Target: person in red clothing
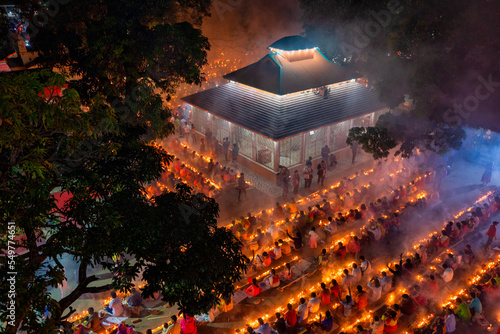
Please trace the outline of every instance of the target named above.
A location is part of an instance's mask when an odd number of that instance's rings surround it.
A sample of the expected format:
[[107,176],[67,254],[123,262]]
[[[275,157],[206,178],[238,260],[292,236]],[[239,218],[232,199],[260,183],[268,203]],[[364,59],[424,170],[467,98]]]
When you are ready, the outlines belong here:
[[497,282],[495,278],[491,278],[491,280],[486,284],[485,285],[486,290],[488,294],[486,295],[491,299],[497,299],[500,295],[500,290],[498,286]]
[[438,240],[439,240],[439,246],[443,248],[447,248],[448,247],[450,242],[450,238],[446,235],[446,231],[444,229],[441,231],[441,235]]
[[331,291],[331,297],[335,299],[337,299],[341,298],[342,292],[342,291],[339,284],[338,283],[335,279],[332,279],[331,284],[330,293]]
[[426,283],[424,290],[424,295],[425,295],[427,299],[433,299],[436,295],[438,290],[438,286],[436,281],[434,275],[430,275],[429,278],[429,279]]
[[493,241],[494,238],[496,241],[496,227],[499,223],[498,221],[494,221],[490,227],[487,233],[488,239],[485,249],[488,249],[491,244]]
[[387,310],[385,314],[382,316],[382,320],[384,320],[384,332],[391,333],[396,331],[397,329],[397,320],[398,318],[396,312],[395,312],[391,310]]
[[355,305],[358,310],[362,310],[365,309],[368,304],[368,295],[366,291],[364,291],[361,285],[358,285],[357,288],[357,293],[355,299]]
[[287,311],[284,315],[284,317],[287,327],[294,327],[297,322],[297,316],[296,312],[293,308],[291,304],[287,304]]
[[270,266],[272,261],[272,260],[268,253],[263,251],[262,256],[257,255],[256,257],[258,257],[260,262],[261,266],[266,267]]
[[407,294],[403,294],[402,297],[401,308],[401,312],[404,314],[408,315],[408,316],[413,314],[416,310],[418,306],[416,302]]
[[246,293],[253,297],[258,295],[262,290],[259,286],[255,277],[252,280],[252,284],[248,287],[245,290]]
[[195,321],[194,318],[189,316],[185,313],[184,313],[182,318],[180,322],[180,329],[182,334],[197,334],[197,326]]
[[325,283],[321,283],[321,288],[322,290],[320,294],[321,304],[322,305],[329,305],[331,300],[330,295],[330,290],[328,289],[327,288]]
[[337,257],[341,258],[341,259],[345,258],[347,252],[347,248],[344,246],[342,242],[339,242],[338,245],[339,247],[335,253],[336,253]]
[[361,250],[361,246],[359,242],[359,240],[357,236],[354,236],[350,241],[348,244],[347,248],[349,252],[353,254],[355,259],[357,259],[357,255],[360,251]]

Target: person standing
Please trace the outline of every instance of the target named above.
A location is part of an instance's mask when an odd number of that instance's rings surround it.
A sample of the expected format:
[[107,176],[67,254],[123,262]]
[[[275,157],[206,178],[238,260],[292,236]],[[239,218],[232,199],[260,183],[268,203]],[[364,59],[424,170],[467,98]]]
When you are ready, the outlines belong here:
[[487,250],[493,241],[494,238],[496,241],[496,227],[499,223],[498,221],[494,221],[490,227],[489,228],[488,233],[487,231],[488,240],[486,245],[485,248]]
[[205,146],[205,142],[203,138],[200,141],[200,154],[204,155],[206,151]]
[[357,141],[354,141],[351,146],[352,156],[352,165],[356,164],[355,163],[356,155],[357,155],[358,143]]
[[491,181],[492,172],[493,168],[494,167],[493,162],[491,162],[487,164],[484,172],[481,179],[482,184],[485,186]]
[[333,153],[332,152],[329,156],[329,167],[334,168],[337,166],[338,162],[336,155]]
[[220,151],[219,150],[219,142],[217,138],[213,137],[212,138],[212,147],[211,149],[212,155],[217,157],[218,156]]
[[283,200],[287,200],[288,199],[289,185],[289,181],[290,177],[289,177],[288,173],[285,173],[282,178],[282,186],[283,194],[282,192]]
[[192,145],[196,144],[196,132],[195,125],[191,123],[191,128],[190,132],[191,136],[191,143]]
[[295,170],[292,178],[293,186],[293,193],[295,197],[298,193],[298,189],[300,184],[300,175],[298,170]]
[[212,143],[212,135],[213,135],[211,130],[209,127],[206,131],[206,135],[205,133],[206,138],[206,142],[208,147],[211,147]]
[[324,160],[322,160],[320,164],[318,164],[317,168],[317,172],[318,178],[317,183],[318,185],[321,184],[321,187],[324,187],[324,181],[326,174],[326,165]]
[[[323,159],[326,162],[330,161],[329,160],[330,149],[329,149],[328,145],[325,145],[321,150],[322,161]],[[329,169],[328,167],[328,163],[327,165],[327,169]]]
[[305,189],[309,189],[311,186],[313,174],[313,170],[312,169],[311,164],[306,163],[306,166],[304,167],[304,171],[303,171],[305,183],[304,187]]
[[230,143],[229,144],[229,139],[227,136],[225,139],[224,137],[223,146],[223,151],[226,162],[228,159],[228,154]]
[[235,143],[233,144],[232,155],[232,161],[235,163],[237,163],[237,159],[239,154],[239,147],[237,143]]
[[237,188],[238,192],[238,202],[240,202],[241,193],[243,192],[245,196],[245,199],[248,200],[248,199],[246,192],[247,187],[248,189],[248,185],[247,185],[244,177],[244,173],[240,173],[240,175],[238,179],[238,184],[236,188]]

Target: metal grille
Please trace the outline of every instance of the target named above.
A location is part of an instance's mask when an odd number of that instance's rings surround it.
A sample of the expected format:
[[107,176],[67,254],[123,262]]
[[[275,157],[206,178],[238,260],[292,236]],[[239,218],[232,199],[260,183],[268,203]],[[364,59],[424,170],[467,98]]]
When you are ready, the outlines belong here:
[[337,123],[331,126],[330,146],[329,146],[331,151],[336,151],[347,147],[346,141],[350,127],[351,120],[348,120],[343,122]]
[[295,165],[301,163],[301,153],[302,139],[302,135],[297,135],[280,141],[280,164],[287,167]]
[[381,109],[383,110],[376,111],[374,114],[374,124],[373,122],[374,126],[378,120],[378,119],[380,116],[380,115],[384,114],[389,110],[385,109]]
[[198,108],[194,107],[193,108],[193,123],[195,126],[196,130],[200,133],[204,135],[206,132],[208,121],[208,113]]
[[237,143],[239,147],[239,153],[248,157],[252,159],[252,133],[248,130],[239,126],[232,124],[232,133],[231,144],[230,148],[232,148],[234,143]]
[[306,139],[305,158],[311,157],[315,158],[316,157],[321,156],[321,150],[325,145],[326,138],[325,137],[326,132],[325,128],[321,128],[316,130],[305,133]]
[[257,149],[257,155],[256,159],[258,163],[262,164],[270,168],[274,168],[274,141],[258,134],[255,134]]
[[353,118],[353,123],[352,127],[367,127],[371,125],[371,117],[373,113],[369,113],[371,114],[361,116],[354,119]]
[[220,142],[218,143],[222,143],[224,138],[229,136],[229,127],[230,123],[227,121],[215,116],[213,116],[212,126],[212,130],[213,136]]

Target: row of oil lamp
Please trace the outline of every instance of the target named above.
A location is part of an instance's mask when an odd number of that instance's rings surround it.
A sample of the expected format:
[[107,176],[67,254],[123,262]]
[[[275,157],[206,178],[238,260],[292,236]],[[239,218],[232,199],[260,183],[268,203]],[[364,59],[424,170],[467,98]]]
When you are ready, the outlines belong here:
[[[354,237],[355,233],[352,231],[343,237],[338,239],[331,243],[330,250],[335,248],[338,243],[341,242],[345,245],[349,237]],[[420,199],[425,197],[427,193],[420,193],[413,197],[417,198],[415,199]],[[267,271],[254,278],[259,279],[267,275]],[[284,223],[284,220],[279,220],[281,221],[276,222],[276,227]],[[274,246],[272,245],[265,249],[265,251],[271,251]],[[408,184],[410,184],[419,180],[422,179],[422,175],[413,181]],[[285,265],[281,265],[271,269],[279,269]],[[344,214],[350,213],[347,208]],[[287,238],[283,241],[289,241],[292,239]],[[364,227],[362,227],[358,230],[361,232]],[[242,288],[241,286],[237,286],[236,289]],[[256,237],[254,234],[251,238],[252,239]],[[397,212],[405,207],[401,207]],[[410,201],[414,202],[415,198]],[[387,218],[386,214],[383,218]],[[399,170],[396,174],[400,172]],[[427,174],[423,176],[424,178]],[[322,222],[319,223],[322,225]]]

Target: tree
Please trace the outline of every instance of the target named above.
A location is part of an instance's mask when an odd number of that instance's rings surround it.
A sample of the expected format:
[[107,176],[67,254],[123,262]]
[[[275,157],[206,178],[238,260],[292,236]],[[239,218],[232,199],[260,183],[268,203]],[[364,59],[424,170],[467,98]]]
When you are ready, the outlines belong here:
[[[9,272],[18,272],[15,276],[15,319],[7,318],[8,313],[1,313],[2,321],[10,321],[6,331],[15,333],[19,324],[23,320],[23,329],[31,328],[42,333],[47,332],[56,324],[53,320],[40,325],[40,317],[47,305],[53,310],[59,310],[58,305],[47,292],[47,288],[57,286],[64,278],[62,265],[52,266],[46,261],[51,259],[57,263],[57,256],[67,251],[65,245],[54,235],[60,226],[65,224],[58,219],[58,212],[52,192],[69,178],[65,164],[73,166],[93,157],[110,154],[110,148],[104,143],[98,144],[103,130],[109,135],[117,131],[116,122],[112,109],[103,105],[102,97],[96,96],[87,106],[87,112],[83,112],[80,106],[80,100],[75,90],[67,89],[61,97],[56,94],[57,87],[64,87],[65,77],[43,72],[12,74],[0,76],[0,207],[1,227],[2,271],[7,270],[7,260],[14,261],[13,267],[9,267]],[[2,304],[7,305],[10,286],[2,283]],[[78,150],[79,144],[92,142],[93,149],[86,152]],[[7,232],[9,222],[15,224],[16,238]],[[4,272],[2,276],[4,282],[12,276]],[[100,125],[100,131],[93,131]],[[15,256],[14,250],[18,252],[20,256]]]
[[242,243],[226,228],[217,228],[218,204],[213,200],[201,194],[193,195],[189,186],[179,184],[176,192],[163,194],[155,198],[154,205],[157,210],[151,219],[145,219],[148,229],[143,228],[144,224],[136,224],[121,232],[135,234],[135,242],[129,246],[129,253],[133,254],[135,263],[124,262],[118,269],[123,285],[139,271],[143,271],[143,279],[149,283],[144,290],[144,294],[149,296],[158,291],[170,305],[177,303],[181,311],[192,315],[206,312],[223,298],[231,296],[234,291],[234,282],[239,281],[247,259],[241,252]]
[[32,42],[33,47],[39,52],[38,61],[46,67],[56,67],[66,70],[72,75],[80,76],[75,84],[84,98],[97,90],[112,100],[118,96],[133,98],[136,87],[142,78],[154,82],[156,88],[167,94],[168,99],[176,85],[181,82],[201,84],[201,68],[206,62],[206,52],[209,48],[208,40],[192,24],[200,24],[204,16],[208,15],[210,0],[159,1],[155,0],[141,1],[122,0],[107,2],[97,2],[91,0],[75,1],[59,7],[57,12],[51,18],[50,11],[56,10],[48,3],[48,8],[38,6],[37,2],[26,0],[29,4],[19,5],[28,21],[35,21],[40,16],[37,11],[49,12],[48,21],[37,33]]
[[449,126],[443,123],[435,123],[416,118],[412,115],[408,113],[404,113],[397,115],[387,113],[381,115],[374,127],[355,127],[350,129],[347,142],[350,146],[355,140],[359,143],[364,151],[371,153],[374,159],[378,159],[387,158],[393,149],[399,145],[399,148],[394,152],[395,156],[401,155],[404,159],[412,156],[416,148],[428,150],[442,154],[447,153],[450,149],[457,150],[461,147],[462,142],[465,138],[465,133],[462,128]]
[[[452,1],[442,1],[430,3],[426,1],[349,1],[333,2],[317,1],[299,1],[304,9],[304,23],[306,34],[328,50],[330,57],[341,64],[364,74],[376,91],[381,101],[393,109],[407,96],[413,103],[408,115],[394,116],[405,124],[408,120],[418,124],[412,128],[422,130],[421,134],[409,131],[410,136],[391,137],[399,133],[397,123],[389,122],[395,128],[387,128],[387,135],[400,146],[397,152],[407,152],[411,146],[443,152],[452,147],[460,147],[459,142],[465,138],[460,126],[479,126],[497,130],[498,116],[495,109],[495,103],[500,100],[498,89],[484,93],[489,96],[478,103],[474,100],[476,87],[484,82],[496,84],[500,75],[500,68],[495,56],[500,49],[499,28],[495,22],[500,12],[500,4],[494,1],[463,1],[458,4]],[[384,151],[387,142],[381,143],[380,147],[368,146],[370,154]],[[479,117],[471,117],[471,111],[462,111],[461,107],[475,111]],[[360,140],[360,132],[352,131],[353,136]],[[363,132],[380,133],[377,129]]]
[[14,52],[14,50],[10,36],[11,36],[11,32],[9,30],[9,20],[5,11],[4,8],[0,8],[0,60],[4,60],[8,55]]
[[[148,240],[138,244],[133,231],[144,234],[149,225],[156,226],[153,235],[160,236],[168,222],[160,219],[159,212],[167,216],[179,211],[176,206],[165,207],[146,197],[145,186],[160,177],[170,159],[169,155],[150,142],[169,135],[174,128],[168,121],[171,112],[162,104],[180,82],[199,83],[209,43],[189,21],[198,24],[207,12],[209,1],[152,1],[72,2],[54,9],[54,1],[42,7],[38,1],[25,0],[17,3],[23,20],[33,22],[44,13],[50,19],[31,36],[32,45],[39,51],[39,64],[49,68],[55,67],[72,75],[69,85],[61,97],[53,96],[48,100],[38,94],[46,87],[63,87],[66,81],[60,76],[47,73],[4,78],[1,83],[2,155],[1,188],[9,190],[0,194],[1,215],[4,223],[15,222],[19,236],[18,247],[26,250],[17,259],[20,269],[17,275],[16,318],[12,326],[7,327],[8,332],[15,332],[19,325],[29,332],[50,333],[74,312],[69,306],[84,293],[102,292],[114,288],[127,290],[134,275],[141,269],[147,282],[143,294],[162,289],[165,300],[176,301],[187,311],[208,310],[217,296],[227,296],[232,290],[232,280],[236,280],[244,258],[235,239],[228,239],[224,231],[200,226],[191,237],[210,239],[214,257],[201,262],[200,273],[207,273],[212,279],[224,277],[220,282],[205,282],[212,285],[211,291],[198,280],[195,285],[205,294],[197,294],[195,299],[182,289],[169,290],[168,285],[157,286],[168,268],[156,263],[139,245],[146,247]],[[57,286],[65,277],[59,257],[69,253],[79,264],[79,285],[60,301],[53,300],[47,292],[48,288]],[[87,275],[87,269],[100,264],[121,275],[113,284],[95,285],[97,277]],[[193,222],[213,224],[218,208],[211,201]],[[167,197],[173,200],[184,199],[184,205],[201,200],[184,189],[181,197]],[[55,191],[71,194],[63,206],[56,206]],[[117,254],[127,261],[116,268],[110,259]],[[182,254],[173,248],[167,257],[173,262]],[[44,322],[40,319],[48,304],[51,314]],[[185,285],[185,276],[168,283]],[[212,261],[225,261],[223,266],[211,268]],[[8,292],[8,284],[2,284],[2,292]],[[164,244],[175,244],[175,240],[165,239]],[[7,238],[1,247],[8,252]],[[0,319],[7,319],[7,313],[1,313]],[[6,293],[1,302],[8,302]],[[221,249],[230,250],[223,255]]]
[[[184,312],[206,312],[221,297],[226,297],[234,291],[233,283],[238,280],[246,258],[242,255],[240,242],[224,229],[217,229],[218,205],[212,200],[192,195],[189,188],[180,188],[177,192],[150,199],[146,197],[145,186],[151,181],[159,178],[170,158],[163,150],[139,139],[148,131],[146,127],[120,123],[113,109],[105,105],[99,96],[83,108],[75,90],[65,89],[61,97],[44,87],[60,87],[64,85],[64,77],[46,72],[0,76],[1,161],[0,196],[1,233],[4,237],[0,246],[5,256],[0,257],[3,272],[7,268],[9,251],[8,227],[10,222],[15,223],[17,257],[10,256],[15,261],[16,279],[16,317],[6,331],[14,333],[18,327],[29,332],[50,333],[74,312],[69,306],[84,293],[104,292],[113,289],[130,290],[132,280],[141,270],[146,284],[143,291],[144,296],[161,290],[165,301],[178,302]],[[59,260],[62,254],[70,254],[79,265],[79,283],[70,294],[56,302],[46,290],[57,287],[65,277],[64,269]],[[87,276],[87,268],[102,265],[118,275],[112,284],[90,285],[99,279],[95,276]],[[10,277],[5,271],[3,277],[1,304],[7,305],[10,285],[5,280]],[[71,198],[58,208],[54,194],[56,190],[71,193]],[[116,267],[110,259],[117,254],[127,261]],[[186,255],[194,261],[191,271],[182,265]],[[48,319],[40,321],[47,305],[51,313]],[[8,312],[0,314],[2,320],[9,321]],[[185,276],[179,273],[176,269],[182,269]]]

